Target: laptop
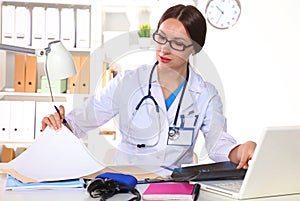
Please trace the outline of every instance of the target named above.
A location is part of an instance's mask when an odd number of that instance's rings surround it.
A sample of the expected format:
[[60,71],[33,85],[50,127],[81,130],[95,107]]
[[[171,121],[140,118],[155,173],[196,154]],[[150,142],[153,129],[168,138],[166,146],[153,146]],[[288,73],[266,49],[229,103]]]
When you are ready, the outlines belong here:
[[295,194],[300,194],[300,168],[300,126],[292,126],[290,127],[270,127],[265,129],[260,139],[257,143],[256,149],[251,161],[249,161],[249,167],[243,180],[225,180],[203,181],[196,182],[201,184],[201,189],[237,199],[245,199],[275,196]]

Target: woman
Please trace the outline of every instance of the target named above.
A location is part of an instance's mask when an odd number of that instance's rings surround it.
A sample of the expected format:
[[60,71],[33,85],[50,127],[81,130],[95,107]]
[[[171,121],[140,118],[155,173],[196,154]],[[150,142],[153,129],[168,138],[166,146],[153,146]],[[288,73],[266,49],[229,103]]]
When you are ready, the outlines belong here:
[[[204,81],[201,76],[194,71],[188,60],[190,56],[199,52],[205,43],[206,31],[206,21],[198,9],[192,6],[177,5],[170,8],[163,14],[153,35],[153,39],[156,43],[156,56],[157,62],[152,66],[142,66],[135,70],[122,72],[110,82],[108,86],[91,97],[84,110],[74,110],[66,116],[69,127],[77,137],[83,137],[87,131],[99,127],[115,116],[121,135],[116,160],[118,164],[139,164],[174,165],[179,166],[184,163],[192,163],[193,151],[198,134],[203,133],[205,140],[205,146],[211,159],[218,161],[230,160],[238,164],[238,168],[247,168],[256,146],[254,142],[250,141],[238,145],[234,139],[226,131],[226,122],[222,112],[222,104],[219,96],[214,86]],[[60,105],[60,114],[56,113],[42,120],[43,130],[47,126],[56,129],[60,129],[64,116],[64,108]]]

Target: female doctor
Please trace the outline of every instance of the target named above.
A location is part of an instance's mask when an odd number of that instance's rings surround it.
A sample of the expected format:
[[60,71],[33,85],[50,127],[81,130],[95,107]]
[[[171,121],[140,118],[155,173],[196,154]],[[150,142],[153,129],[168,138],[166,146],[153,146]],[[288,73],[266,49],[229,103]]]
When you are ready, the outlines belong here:
[[219,96],[214,86],[204,81],[201,76],[194,71],[188,60],[190,56],[199,52],[205,43],[206,31],[206,21],[198,9],[192,6],[177,5],[167,9],[160,19],[156,30],[153,35],[153,39],[156,43],[156,63],[142,66],[137,69],[123,72],[113,79],[105,89],[97,90],[96,94],[91,96],[84,109],[75,109],[65,116],[64,107],[60,105],[60,111],[42,119],[43,130],[48,126],[57,130],[61,128],[64,118],[68,121],[68,126],[77,137],[83,137],[87,131],[94,129],[114,118],[120,132],[119,144],[115,159],[117,164],[144,164],[178,166],[184,163],[192,163],[194,146],[199,133],[203,134],[207,151],[210,158],[215,161],[230,160],[238,164],[238,168],[247,168],[256,146],[255,142],[249,141],[242,144],[237,144],[233,137],[226,132],[226,120],[222,113],[222,104]]

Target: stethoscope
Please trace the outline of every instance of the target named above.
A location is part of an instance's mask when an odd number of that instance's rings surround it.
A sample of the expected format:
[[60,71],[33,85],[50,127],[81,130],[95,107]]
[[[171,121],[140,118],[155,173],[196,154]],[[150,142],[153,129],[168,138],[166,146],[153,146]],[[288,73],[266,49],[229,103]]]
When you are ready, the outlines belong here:
[[[180,109],[184,94],[187,84],[189,77],[189,69],[187,66],[187,73],[182,91],[179,102],[177,108],[175,116],[172,127],[169,129],[168,134],[168,138],[171,140],[175,140],[179,138],[180,134],[179,128],[176,127]],[[155,106],[156,111],[158,114],[159,117],[159,106],[157,102],[153,96],[151,95],[152,79],[153,74],[156,66],[158,65],[158,61],[156,61],[151,70],[149,78],[148,89],[148,94],[141,99],[137,105],[133,114],[133,116],[136,114],[143,102],[147,99],[151,99],[153,102]],[[159,137],[157,141],[157,142],[151,145],[141,144],[136,144],[137,148],[153,147],[157,145],[159,141]]]

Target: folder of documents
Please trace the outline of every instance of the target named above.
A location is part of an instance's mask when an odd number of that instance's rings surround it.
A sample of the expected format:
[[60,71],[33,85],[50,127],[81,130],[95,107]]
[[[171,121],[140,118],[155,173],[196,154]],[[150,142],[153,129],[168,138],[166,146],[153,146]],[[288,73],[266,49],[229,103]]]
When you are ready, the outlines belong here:
[[18,180],[10,175],[8,175],[7,178],[6,185],[5,189],[8,190],[43,190],[41,189],[50,190],[48,189],[55,190],[60,190],[64,189],[65,191],[66,189],[83,188],[85,184],[85,183],[83,179],[75,179],[62,181],[42,182],[38,182],[24,183]]
[[62,8],[61,13],[61,22],[60,24],[61,40],[65,47],[69,49],[75,47],[75,13],[73,8]]
[[69,93],[75,94],[73,93],[79,93],[79,81],[78,76],[82,66],[81,65],[81,61],[80,56],[73,56],[74,64],[75,62],[76,71],[77,73],[73,76],[69,78],[68,79],[68,87]]
[[14,148],[10,148],[5,146],[3,146],[2,151],[1,162],[5,163],[9,162],[15,158],[15,153]]
[[90,78],[90,61],[89,57],[85,56],[74,56],[73,58],[76,68],[77,73],[73,76],[68,79],[68,85],[69,93],[80,94],[89,94]]
[[15,12],[15,44],[19,46],[29,46],[30,44],[30,39],[31,33],[30,35],[31,29],[31,18],[30,13],[28,8],[21,6],[17,6]]
[[0,50],[0,90],[4,89],[6,85],[6,51],[4,51]]
[[10,139],[13,140],[17,140],[22,139],[23,131],[23,124],[24,120],[23,118],[24,114],[23,101],[11,101],[10,118]]
[[46,44],[48,44],[53,41],[58,40],[59,40],[59,25],[60,21],[59,16],[59,12],[58,8],[46,8]]
[[25,92],[36,92],[37,88],[37,57],[35,56],[31,56],[27,55],[26,58],[26,62],[25,79]]
[[18,54],[16,54],[15,57],[15,65],[14,82],[14,86],[15,92],[24,92],[25,90],[25,77],[26,59],[26,55]]
[[80,94],[89,94],[90,78],[90,58],[88,57],[81,56],[80,58],[81,70],[78,76],[79,76],[80,88]]
[[3,5],[2,8],[2,43],[5,44],[10,44],[10,45],[14,44],[15,23],[15,6],[13,5]]
[[43,48],[47,46],[45,38],[46,36],[46,15],[46,11],[44,7],[34,7],[32,10],[32,47],[37,48]]
[[10,101],[7,101],[4,100],[0,101],[0,109],[1,113],[0,118],[0,140],[8,140],[10,137],[10,103],[11,105]]
[[[22,129],[22,133],[18,136],[20,140],[28,141],[32,141],[34,139],[35,129],[35,101],[23,101],[23,115],[22,119],[23,119]],[[40,123],[39,121],[38,123]]]
[[78,8],[76,11],[76,47],[79,48],[89,48],[90,46],[90,10],[88,9],[84,9]]

